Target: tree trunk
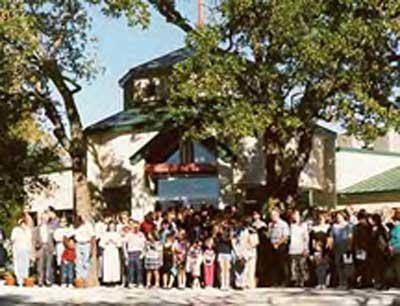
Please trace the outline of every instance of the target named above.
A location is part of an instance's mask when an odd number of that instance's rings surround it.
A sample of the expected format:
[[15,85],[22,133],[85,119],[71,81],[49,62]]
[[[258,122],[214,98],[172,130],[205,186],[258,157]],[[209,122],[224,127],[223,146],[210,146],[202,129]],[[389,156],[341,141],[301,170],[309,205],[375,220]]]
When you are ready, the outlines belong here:
[[[63,100],[65,108],[65,113],[69,124],[71,140],[67,138],[66,128],[63,123],[62,117],[55,107],[53,103],[45,103],[45,107],[50,120],[52,121],[55,127],[55,135],[71,157],[72,165],[75,203],[75,211],[80,215],[93,224],[94,210],[92,206],[91,196],[86,175],[86,167],[87,145],[82,125],[74,95],[81,90],[80,86],[63,75],[62,70],[57,62],[54,58],[48,58],[43,63],[42,67],[44,71],[52,81],[56,87]],[[92,261],[89,278],[85,281],[87,285],[92,286],[98,285],[96,252],[95,246],[92,249]],[[75,88],[69,88],[71,84]]]
[[266,129],[264,137],[264,146],[266,170],[266,187],[265,202],[268,205],[267,210],[277,205],[280,209],[294,208],[298,199],[299,193],[299,182],[300,176],[304,168],[308,161],[312,148],[313,128],[306,128],[300,129],[292,133],[295,137],[293,139],[297,138],[297,144],[296,149],[288,149],[288,139],[280,139],[278,134],[275,128]]
[[73,167],[73,179],[74,189],[75,205],[76,213],[83,216],[87,219],[91,220],[93,216],[92,211],[91,198],[86,175],[81,169],[77,169]]

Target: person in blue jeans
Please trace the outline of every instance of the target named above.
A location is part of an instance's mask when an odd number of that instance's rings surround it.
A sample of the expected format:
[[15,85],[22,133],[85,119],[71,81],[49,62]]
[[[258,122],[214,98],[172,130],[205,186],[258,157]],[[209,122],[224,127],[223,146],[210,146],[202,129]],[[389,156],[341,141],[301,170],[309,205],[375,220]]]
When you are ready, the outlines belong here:
[[346,270],[348,270],[345,262],[345,255],[350,249],[350,243],[352,236],[352,229],[349,223],[345,219],[343,211],[336,214],[336,221],[331,227],[330,232],[330,236],[333,241],[334,265],[338,276],[339,284],[339,289],[344,289],[348,288],[349,284],[347,275]]
[[129,230],[126,234],[124,238],[123,246],[125,258],[125,262],[128,270],[128,283],[130,288],[134,285],[139,287],[143,287],[143,253],[146,241],[144,234],[139,230],[140,224],[132,220],[129,223]]
[[72,286],[74,279],[74,272],[76,256],[75,245],[73,239],[69,238],[66,242],[66,246],[63,252],[62,257],[62,263],[61,267],[62,275],[62,280],[61,282],[63,287],[68,286]]

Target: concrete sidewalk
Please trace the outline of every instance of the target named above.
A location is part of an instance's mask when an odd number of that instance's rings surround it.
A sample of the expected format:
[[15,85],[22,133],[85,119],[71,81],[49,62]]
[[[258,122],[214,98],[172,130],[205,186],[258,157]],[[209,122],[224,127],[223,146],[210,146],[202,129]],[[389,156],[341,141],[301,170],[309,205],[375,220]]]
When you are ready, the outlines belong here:
[[303,289],[281,288],[271,288],[242,291],[221,291],[217,289],[200,289],[196,290],[188,289],[184,290],[142,289],[109,288],[73,289],[66,289],[58,287],[46,288],[22,288],[1,286],[0,291],[0,306],[18,305],[54,305],[75,306],[79,305],[100,306],[123,305],[142,305],[146,306],[155,305],[256,305],[269,305],[273,306],[290,305],[303,305],[312,306],[316,305],[343,306],[377,306],[383,305],[400,306],[400,290],[391,290],[382,292],[373,290],[354,290],[350,291]]

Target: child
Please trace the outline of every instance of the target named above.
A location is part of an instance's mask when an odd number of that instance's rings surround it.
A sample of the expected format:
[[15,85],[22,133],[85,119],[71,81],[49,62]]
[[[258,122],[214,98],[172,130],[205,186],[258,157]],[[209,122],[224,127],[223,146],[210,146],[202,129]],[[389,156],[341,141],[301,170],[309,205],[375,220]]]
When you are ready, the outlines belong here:
[[186,232],[183,230],[181,230],[178,235],[178,241],[176,242],[175,249],[176,250],[175,257],[178,273],[178,288],[180,289],[184,289],[186,285],[186,272],[185,267],[186,257],[187,253],[188,243],[186,239]]
[[73,239],[71,238],[66,238],[65,241],[65,247],[61,257],[62,277],[62,287],[71,287],[73,283],[74,279],[74,266],[76,258],[75,243]]
[[231,274],[232,248],[231,236],[229,228],[221,228],[217,235],[216,247],[218,255],[218,259],[220,275],[220,286],[221,290],[228,290],[230,287]]
[[176,274],[175,259],[175,258],[174,235],[172,233],[168,233],[165,239],[165,243],[163,247],[163,265],[162,269],[163,277],[163,287],[166,288],[171,289],[174,283]]
[[344,253],[342,258],[344,266],[343,272],[344,274],[344,284],[342,285],[343,289],[348,289],[351,281],[354,270],[354,261],[352,252],[350,250],[345,253]]
[[329,262],[328,258],[323,252],[322,246],[319,242],[315,247],[315,251],[314,255],[316,267],[315,266],[315,271],[317,278],[317,289],[326,289],[326,282],[327,276],[329,269]]
[[193,288],[200,288],[200,281],[199,279],[201,275],[202,253],[201,243],[199,240],[195,240],[195,241],[189,249],[187,257],[187,270],[191,275],[193,280],[192,287]]
[[161,242],[160,244],[159,238],[156,232],[152,231],[147,234],[147,241],[145,246],[144,257],[146,273],[146,283],[147,288],[151,288],[152,279],[153,275],[155,280],[154,285],[157,289],[160,285],[160,279],[159,270],[162,265],[163,256],[163,252]]
[[203,253],[203,259],[204,279],[205,287],[208,288],[213,287],[214,281],[215,260],[216,256],[215,252],[213,248],[213,242],[212,238],[208,238],[206,242],[206,248]]

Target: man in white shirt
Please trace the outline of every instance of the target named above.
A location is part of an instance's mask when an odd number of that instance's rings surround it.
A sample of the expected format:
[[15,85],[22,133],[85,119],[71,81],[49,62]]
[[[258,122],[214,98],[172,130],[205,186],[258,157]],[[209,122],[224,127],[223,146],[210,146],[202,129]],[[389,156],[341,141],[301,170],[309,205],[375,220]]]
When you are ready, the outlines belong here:
[[301,223],[301,219],[299,211],[295,209],[291,216],[290,232],[289,255],[290,264],[291,272],[291,279],[295,286],[303,287],[307,276],[306,267],[306,260],[308,255],[309,241],[309,235],[307,226],[305,223]]
[[289,227],[285,221],[280,218],[280,212],[278,208],[273,208],[270,213],[271,221],[268,226],[268,234],[270,242],[273,248],[272,251],[272,261],[274,265],[271,270],[272,270],[271,276],[274,285],[286,285],[288,277],[288,263],[287,265],[288,249]]
[[143,287],[143,264],[142,260],[146,239],[143,233],[139,229],[140,226],[138,222],[130,220],[129,224],[131,228],[131,230],[127,232],[124,238],[123,248],[127,266],[128,270],[128,282],[130,288],[134,284],[140,287]]

